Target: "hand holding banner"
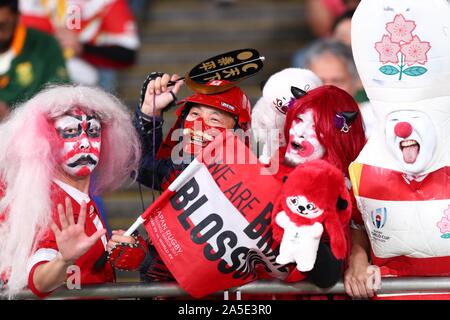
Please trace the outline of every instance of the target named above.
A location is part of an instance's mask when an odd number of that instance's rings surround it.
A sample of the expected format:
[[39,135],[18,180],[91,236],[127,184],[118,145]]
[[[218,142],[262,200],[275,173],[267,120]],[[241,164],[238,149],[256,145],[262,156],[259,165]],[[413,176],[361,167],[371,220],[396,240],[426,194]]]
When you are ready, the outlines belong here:
[[237,137],[230,133],[224,133],[206,148],[182,173],[142,216],[147,231],[161,257],[181,287],[194,297],[200,297],[220,290],[242,285],[254,280],[261,274],[284,279],[287,275],[287,267],[274,263],[278,252],[278,247],[272,238],[271,223],[271,213],[275,199],[282,184],[272,176],[261,174],[265,169],[247,147]]

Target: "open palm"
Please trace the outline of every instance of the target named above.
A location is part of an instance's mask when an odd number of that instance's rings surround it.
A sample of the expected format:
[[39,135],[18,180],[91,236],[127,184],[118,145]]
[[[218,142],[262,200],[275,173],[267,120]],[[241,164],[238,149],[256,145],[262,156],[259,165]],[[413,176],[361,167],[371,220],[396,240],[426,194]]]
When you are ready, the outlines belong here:
[[51,226],[55,236],[59,251],[64,261],[71,263],[73,263],[93,246],[99,238],[100,239],[105,234],[106,230],[104,229],[99,230],[90,236],[87,236],[85,232],[86,211],[86,203],[83,201],[81,205],[80,212],[77,223],[75,223],[73,213],[71,202],[69,198],[65,198],[65,204],[66,208],[65,212],[62,204],[58,204],[58,212],[61,225],[61,230],[54,222]]

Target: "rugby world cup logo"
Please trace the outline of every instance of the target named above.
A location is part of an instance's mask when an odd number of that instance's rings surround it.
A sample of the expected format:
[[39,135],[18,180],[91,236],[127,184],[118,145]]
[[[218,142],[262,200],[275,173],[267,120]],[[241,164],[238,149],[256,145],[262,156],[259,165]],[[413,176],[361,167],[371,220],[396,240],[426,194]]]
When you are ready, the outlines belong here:
[[374,210],[371,211],[371,218],[372,222],[375,227],[375,228],[379,229],[383,228],[386,223],[387,217],[387,210],[384,206],[383,208],[378,208]]

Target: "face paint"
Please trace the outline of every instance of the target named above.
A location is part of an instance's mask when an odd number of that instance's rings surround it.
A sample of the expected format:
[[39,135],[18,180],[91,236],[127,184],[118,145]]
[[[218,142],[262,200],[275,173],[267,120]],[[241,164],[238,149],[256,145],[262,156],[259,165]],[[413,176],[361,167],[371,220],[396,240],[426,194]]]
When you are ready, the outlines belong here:
[[101,144],[101,125],[98,119],[92,116],[87,115],[80,111],[76,110],[68,114],[56,118],[54,125],[60,137],[61,159],[61,163],[63,170],[72,176],[83,177],[89,176],[93,171],[97,165],[99,160]]
[[290,101],[290,97],[289,96],[289,100],[285,97],[276,97],[272,102],[273,105],[275,109],[277,109],[281,114],[285,115],[288,111],[288,106]]
[[318,207],[313,203],[308,201],[306,197],[298,195],[300,196],[292,196],[286,198],[286,203],[291,212],[295,213],[305,218],[313,219],[319,217],[324,211]]
[[226,128],[218,127],[213,127],[208,125],[204,122],[202,118],[198,118],[193,121],[185,120],[183,132],[183,151],[189,154],[196,155],[211,142],[220,134],[226,130]]
[[386,142],[395,159],[402,168],[409,174],[419,174],[427,168],[432,158],[436,146],[437,138],[436,131],[432,121],[425,113],[418,111],[405,110],[393,112],[387,116],[385,126],[385,132]]
[[300,114],[297,119],[294,120],[289,131],[289,139],[286,151],[285,158],[287,163],[294,166],[305,162],[322,158],[325,154],[325,150],[318,140],[315,130],[315,127],[312,110],[308,109],[304,114]]

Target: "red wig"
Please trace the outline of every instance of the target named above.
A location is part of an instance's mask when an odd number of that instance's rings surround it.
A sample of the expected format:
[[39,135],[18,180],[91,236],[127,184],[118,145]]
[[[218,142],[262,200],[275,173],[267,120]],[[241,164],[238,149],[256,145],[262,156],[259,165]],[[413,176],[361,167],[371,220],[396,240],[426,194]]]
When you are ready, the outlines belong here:
[[[294,101],[287,114],[284,130],[286,138],[289,137],[289,131],[293,122],[299,114],[303,114],[306,110],[311,109],[313,113],[316,134],[318,140],[325,149],[325,154],[322,159],[334,165],[347,175],[349,165],[358,155],[362,149],[365,143],[365,136],[361,113],[357,104],[351,96],[343,90],[331,85],[325,85],[309,91],[303,96]],[[349,131],[345,133],[335,126],[335,119],[336,115],[343,112],[357,112],[356,118],[351,122]]]

